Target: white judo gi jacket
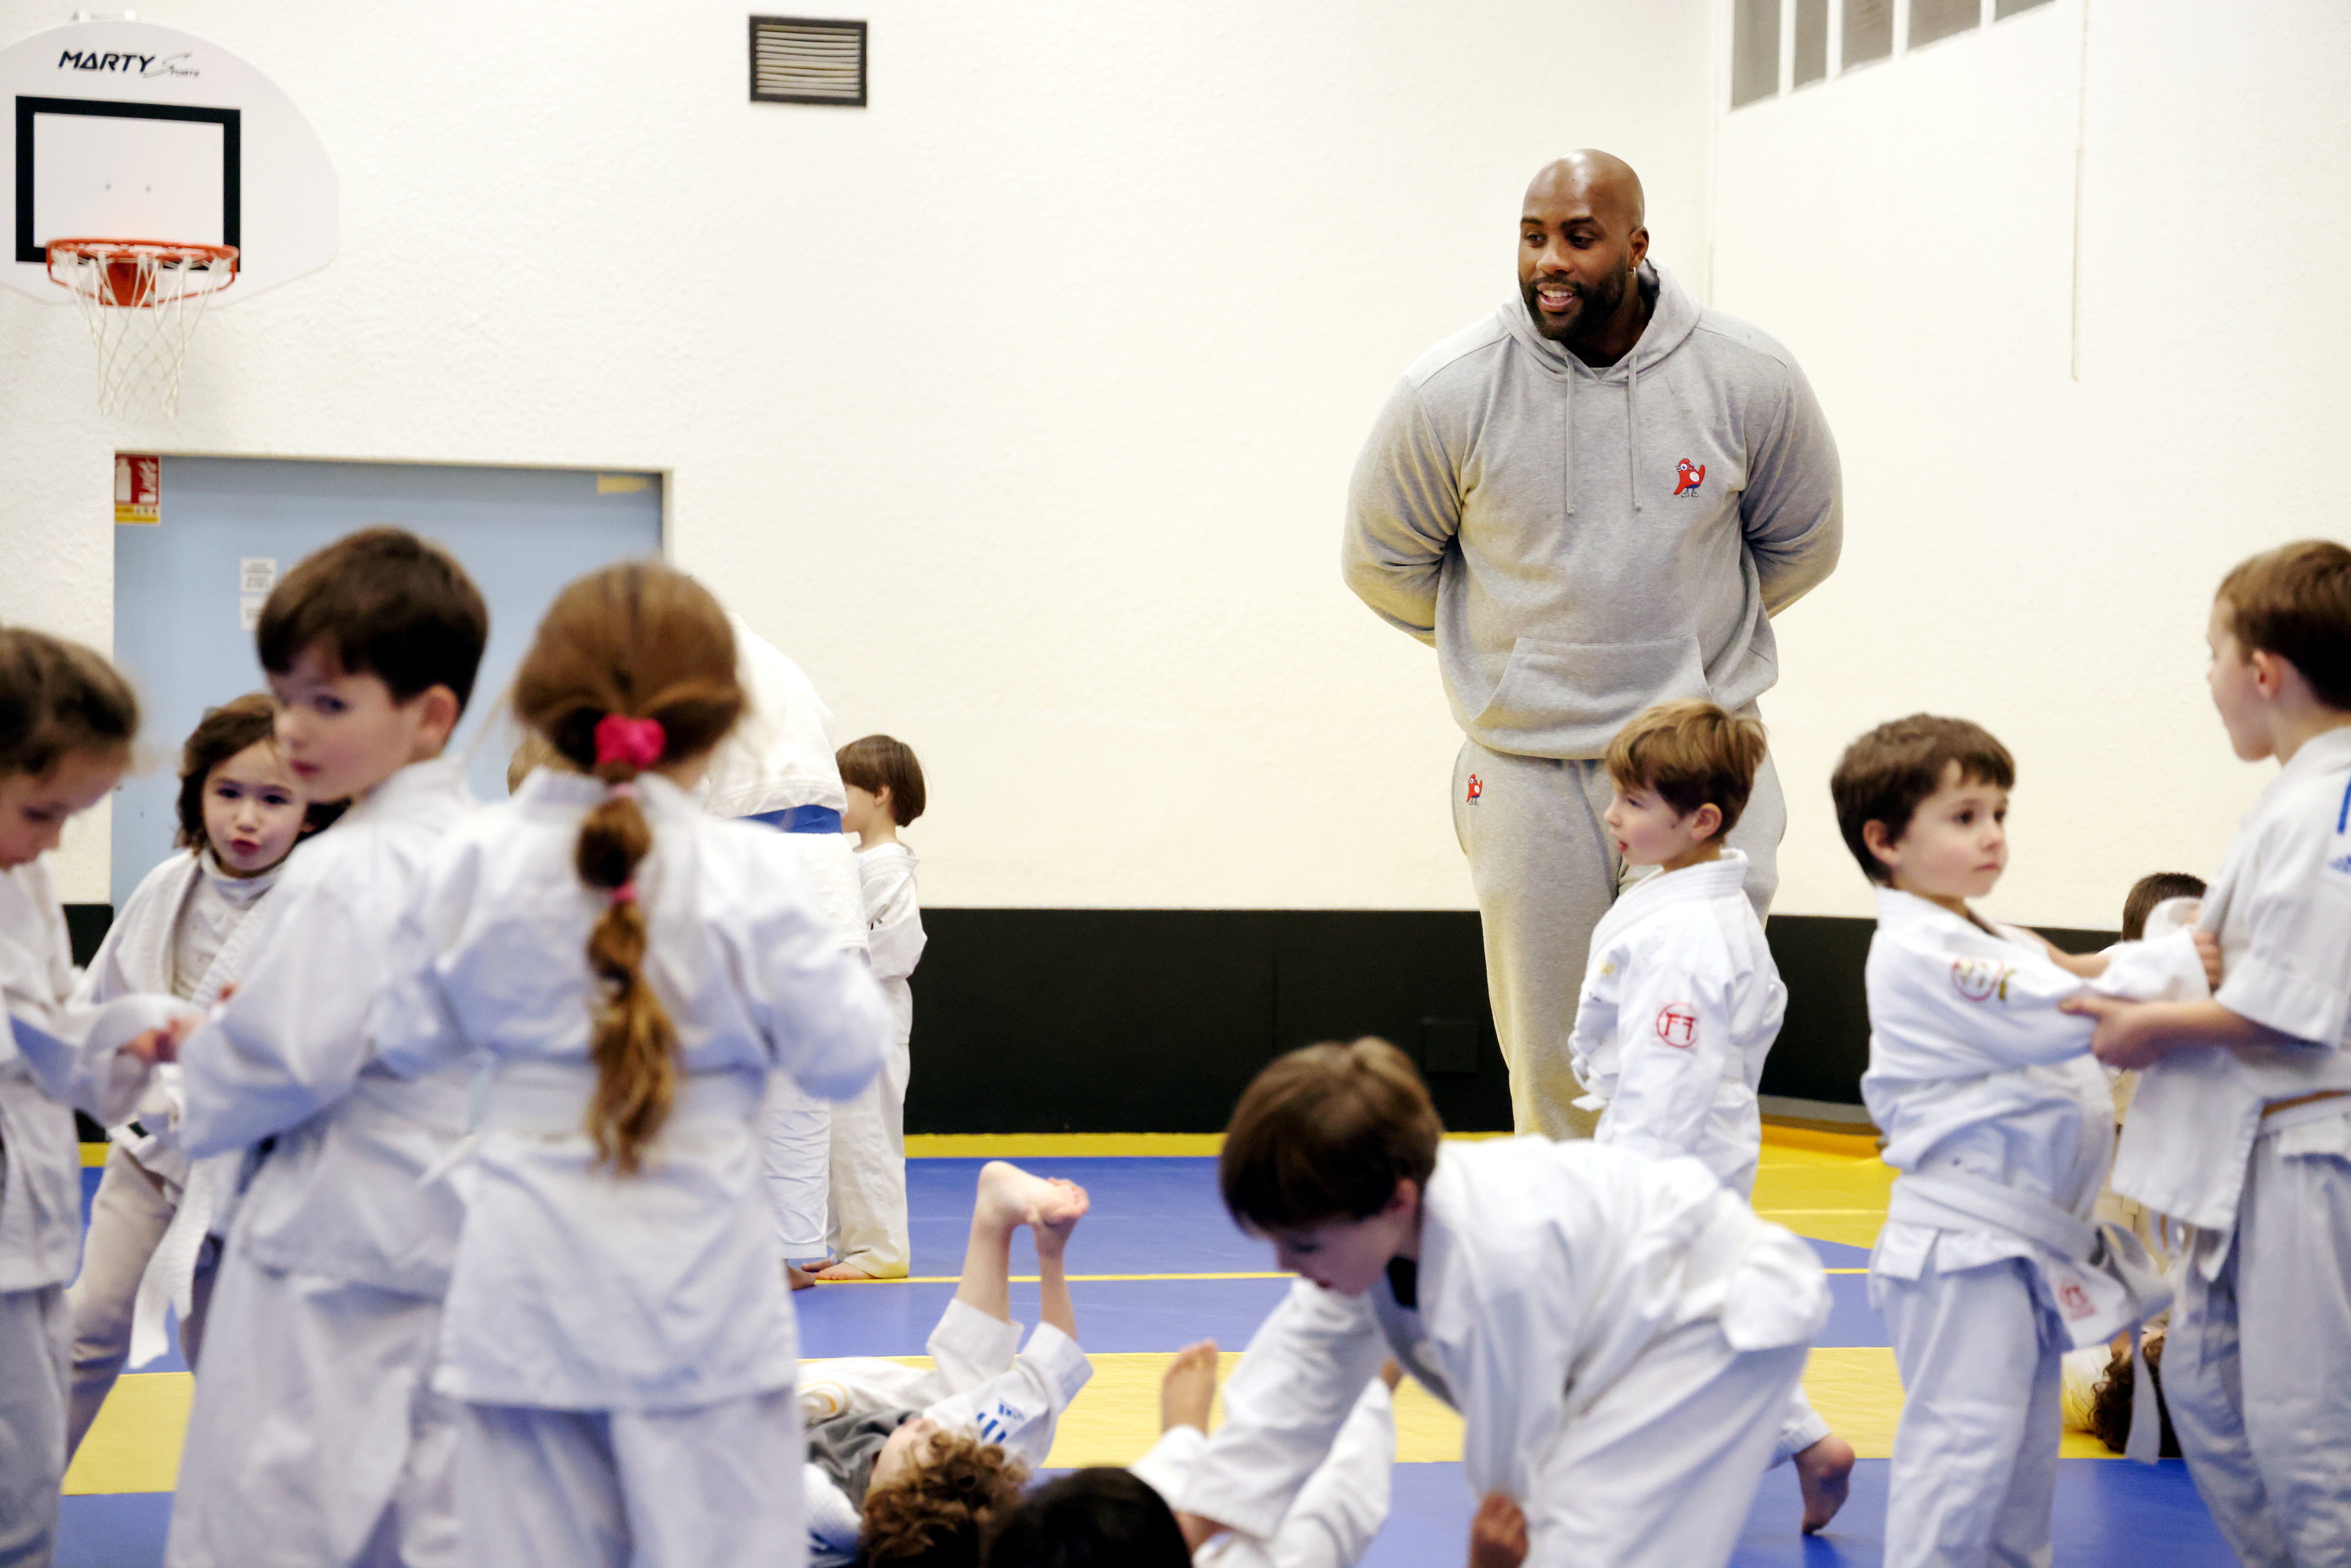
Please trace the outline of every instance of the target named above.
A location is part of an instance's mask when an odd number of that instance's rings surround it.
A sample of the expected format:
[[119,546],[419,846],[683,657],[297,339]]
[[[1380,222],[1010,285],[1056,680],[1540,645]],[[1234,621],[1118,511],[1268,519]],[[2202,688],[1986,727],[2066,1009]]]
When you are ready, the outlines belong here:
[[434,1300],[444,1291],[461,1210],[449,1185],[424,1181],[465,1132],[467,1075],[463,1066],[412,1082],[369,1062],[367,1013],[388,977],[391,930],[440,837],[475,809],[457,758],[446,757],[402,768],[288,861],[277,887],[242,929],[253,934],[243,962],[247,977],[232,998],[182,1045],[182,1147],[197,1159],[277,1140],[238,1199],[231,1244],[261,1266]]
[[1353,1299],[1301,1280],[1259,1328],[1225,1391],[1226,1425],[1211,1437],[1176,1506],[1263,1540],[1273,1536],[1385,1357],[1393,1354],[1413,1377],[1465,1417],[1464,1466],[1471,1490],[1530,1499],[1553,1444],[1654,1342],[1689,1323],[1712,1320],[1734,1352],[1805,1345],[1826,1320],[1830,1297],[1812,1249],[1785,1229],[1760,1219],[1695,1159],[1657,1160],[1590,1142],[1555,1143],[1534,1136],[1442,1147],[1423,1199],[1416,1310],[1401,1307],[1388,1281]]
[[120,1049],[137,1034],[186,1010],[166,998],[133,996],[96,1009],[72,1001],[79,975],[72,964],[69,936],[45,857],[0,874],[0,987],[13,1027],[0,1033],[0,1292],[68,1285],[78,1269],[82,1236],[79,1144],[73,1112],[78,1108],[106,1124],[128,1118],[150,1080],[150,1067]]
[[437,1390],[475,1403],[576,1410],[677,1411],[790,1387],[797,1375],[797,1343],[762,1187],[755,1122],[770,1071],[783,1071],[817,1095],[850,1095],[876,1071],[889,1025],[862,960],[841,951],[806,894],[782,835],[762,826],[716,821],[658,774],[635,781],[653,844],[632,878],[649,932],[644,974],[676,1027],[679,1075],[671,1115],[632,1178],[600,1166],[584,1123],[597,1081],[590,1031],[595,988],[585,946],[607,900],[580,881],[574,863],[580,821],[607,793],[596,779],[542,768],[510,800],[455,829],[440,849],[393,940],[393,977],[372,1017],[373,1071],[437,1077],[475,1060],[489,1065],[480,1134],[455,1174],[468,1199],[445,1303]]
[[[2270,1106],[2351,1088],[2351,728],[2338,728],[2307,740],[2264,789],[2230,845],[2217,879],[2205,895],[2199,924],[2220,940],[2224,979],[2214,998],[2231,1010],[2307,1043],[2253,1049],[2189,1049],[2173,1051],[2143,1071],[2111,1179],[2116,1190],[2211,1237],[2199,1243],[2199,1261],[2209,1276],[2220,1268],[2234,1229],[2250,1152]],[[2289,1145],[2287,1154],[2351,1158],[2351,1098],[2324,1098],[2274,1113],[2268,1123]]]
[[[166,1186],[174,1207],[171,1222],[156,1246],[136,1291],[127,1366],[141,1367],[169,1351],[166,1307],[175,1308],[184,1322],[193,1307],[193,1280],[201,1250],[223,1194],[234,1186],[242,1155],[234,1152],[193,1163],[178,1143],[183,1105],[178,1065],[161,1065],[133,1113],[144,1134],[125,1125],[110,1128],[110,1136],[144,1170]],[[238,979],[256,930],[253,916],[284,867],[263,873],[266,883],[200,976],[181,976],[174,972],[180,922],[204,878],[214,875],[201,852],[176,853],[150,871],[117,915],[76,990],[76,1002],[95,1005],[130,994],[179,995],[184,979],[186,998],[197,1009],[211,1009]]]
[[1594,1137],[1659,1157],[1686,1154],[1700,1159],[1733,1192],[1751,1194],[1762,1141],[1757,1092],[1763,1066],[1784,1017],[1787,994],[1744,886],[1748,857],[1729,849],[1719,859],[1651,876],[1623,893],[1594,930],[1571,1045],[1573,1071],[1589,1092],[1577,1106],[1604,1112]]
[[1862,1082],[1865,1103],[1887,1140],[1881,1157],[1901,1173],[1872,1260],[1873,1299],[1884,1279],[1918,1280],[1930,1261],[1944,1274],[2016,1258],[2032,1266],[2045,1303],[2064,1320],[2075,1345],[2100,1343],[2162,1310],[2169,1296],[2134,1239],[2092,1223],[2115,1144],[2113,1098],[2106,1072],[2088,1052],[2094,1019],[2060,1011],[2060,1004],[2085,988],[2145,999],[2201,995],[2205,979],[2189,934],[2110,947],[2105,975],[2087,982],[2055,963],[2030,932],[2004,925],[1990,929],[1907,891],[1878,888],[1879,918],[1864,971],[1872,1029],[1870,1066]]

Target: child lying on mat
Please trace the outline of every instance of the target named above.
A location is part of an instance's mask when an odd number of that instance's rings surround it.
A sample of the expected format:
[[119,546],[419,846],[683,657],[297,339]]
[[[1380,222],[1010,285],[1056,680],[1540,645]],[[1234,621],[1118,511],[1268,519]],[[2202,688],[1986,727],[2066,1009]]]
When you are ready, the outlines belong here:
[[[1050,1452],[1059,1418],[1091,1376],[1092,1365],[1079,1346],[1062,1258],[1070,1235],[1089,1207],[1086,1192],[1071,1182],[1040,1178],[997,1160],[980,1172],[965,1261],[956,1292],[928,1340],[929,1369],[872,1357],[805,1363],[799,1385],[808,1437],[804,1483],[810,1565],[820,1568],[866,1562],[977,1566],[983,1536],[991,1521],[1018,1504],[1029,1470]],[[1023,1350],[1008,1307],[1011,1235],[1024,1224],[1031,1230],[1040,1263],[1041,1320]]]

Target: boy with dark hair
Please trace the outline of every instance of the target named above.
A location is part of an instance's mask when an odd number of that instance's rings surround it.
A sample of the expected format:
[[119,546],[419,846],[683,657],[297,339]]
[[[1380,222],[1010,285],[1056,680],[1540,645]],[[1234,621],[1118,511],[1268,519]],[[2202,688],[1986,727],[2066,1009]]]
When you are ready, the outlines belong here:
[[1831,780],[1841,831],[1877,891],[1879,919],[1864,971],[1873,1035],[1864,1100],[1886,1139],[1882,1158],[1900,1172],[1870,1267],[1870,1299],[1886,1318],[1906,1396],[1893,1454],[1885,1557],[1888,1568],[1970,1568],[2047,1560],[2060,1427],[2061,1356],[2066,1347],[2102,1343],[2159,1312],[2168,1296],[2134,1239],[2092,1222],[2115,1136],[2112,1099],[2082,1022],[2063,1009],[2089,981],[2145,995],[2201,991],[2202,958],[2186,933],[2164,944],[2126,944],[2096,956],[2070,956],[2023,928],[1985,922],[1968,904],[1991,893],[2006,865],[2004,824],[2015,764],[2001,743],[1969,721],[1919,715],[1878,727],[1848,747]]
[[262,612],[257,643],[278,709],[277,736],[290,768],[313,798],[354,802],[337,827],[288,862],[273,894],[237,935],[247,946],[241,988],[183,1046],[183,1145],[193,1157],[251,1149],[211,1308],[204,1378],[193,1402],[165,1561],[174,1568],[244,1568],[257,1563],[443,1564],[455,1561],[452,1406],[427,1384],[461,1213],[456,1192],[434,1176],[466,1129],[467,1068],[402,1080],[370,1061],[367,1013],[388,977],[392,928],[440,837],[473,806],[458,759],[442,755],[473,687],[489,624],[482,597],[454,558],[402,530],[375,528],[349,536],[303,559],[275,589]]
[[1195,1547],[1226,1528],[1270,1539],[1388,1354],[1467,1420],[1464,1467],[1473,1488],[1523,1513],[1535,1562],[1604,1561],[1622,1568],[1722,1568],[1734,1546],[1828,1300],[1820,1266],[1805,1243],[1755,1216],[1695,1160],[1656,1160],[1588,1141],[1556,1145],[1539,1136],[1450,1146],[1412,1064],[1391,1044],[1372,1040],[1295,1051],[1267,1067],[1240,1099],[1219,1161],[1223,1196],[1238,1224],[1273,1241],[1279,1265],[1303,1276],[1258,1332],[1226,1392],[1227,1417],[1176,1500]]
[[[1786,995],[1753,905],[1744,893],[1747,856],[1724,842],[1742,810],[1767,750],[1762,725],[1700,699],[1661,704],[1640,714],[1613,738],[1604,759],[1614,790],[1603,820],[1623,864],[1655,872],[1627,887],[1595,927],[1571,1042],[1574,1072],[1589,1092],[1577,1106],[1603,1113],[1595,1138],[1658,1157],[1694,1155],[1742,1200],[1751,1198],[1762,1146],[1757,1085],[1784,1015]],[[1813,1409],[1799,1386],[1774,1450],[1772,1465],[1793,1462],[1803,1498],[1802,1530],[1808,1534],[1827,1526],[1845,1499],[1855,1455]]]
[[2234,838],[2199,914],[2200,932],[2218,941],[2223,977],[2210,999],[2134,1006],[2088,998],[2076,1005],[2095,1016],[2098,1059],[2143,1072],[2113,1177],[2116,1190],[2192,1228],[2164,1360],[2166,1398],[2198,1489],[2237,1556],[2251,1568],[2351,1562],[2351,548],[2307,539],[2249,558],[2222,579],[2209,617],[2210,691],[2237,757],[2282,764]]

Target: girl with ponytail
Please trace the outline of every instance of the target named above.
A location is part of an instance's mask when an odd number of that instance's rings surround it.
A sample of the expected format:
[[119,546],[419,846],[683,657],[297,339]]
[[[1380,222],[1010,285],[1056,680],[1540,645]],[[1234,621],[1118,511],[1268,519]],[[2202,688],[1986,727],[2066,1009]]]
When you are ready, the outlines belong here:
[[732,631],[716,599],[690,579],[655,563],[632,561],[574,581],[551,606],[516,678],[515,711],[557,758],[450,836],[402,927],[397,975],[376,1016],[376,1052],[393,1071],[422,1072],[479,1052],[491,1065],[481,1135],[464,1175],[469,1199],[446,1303],[438,1389],[462,1402],[457,1503],[467,1559],[505,1568],[546,1564],[765,1565],[801,1533],[796,1334],[764,1196],[756,1122],[772,1071],[826,1099],[852,1095],[876,1072],[891,1026],[876,986],[810,904],[781,834],[707,816],[691,791],[744,708]]

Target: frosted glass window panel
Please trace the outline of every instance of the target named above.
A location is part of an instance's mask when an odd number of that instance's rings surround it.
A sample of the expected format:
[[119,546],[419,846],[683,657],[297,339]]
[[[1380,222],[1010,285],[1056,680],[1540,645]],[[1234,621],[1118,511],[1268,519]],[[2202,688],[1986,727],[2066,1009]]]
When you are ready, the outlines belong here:
[[1912,48],[1976,27],[1981,17],[1980,0],[1911,0],[1907,47]]
[[1734,0],[1731,107],[1736,108],[1776,94],[1779,87],[1780,61],[1780,0]]
[[1796,0],[1793,22],[1792,65],[1792,84],[1798,86],[1823,79],[1827,75],[1827,48],[1829,34],[1828,0]]
[[1842,68],[1848,69],[1859,65],[1889,57],[1893,46],[1894,0],[1844,0],[1841,56]]
[[2002,19],[2049,4],[2052,0],[1995,0],[1995,19]]

